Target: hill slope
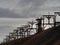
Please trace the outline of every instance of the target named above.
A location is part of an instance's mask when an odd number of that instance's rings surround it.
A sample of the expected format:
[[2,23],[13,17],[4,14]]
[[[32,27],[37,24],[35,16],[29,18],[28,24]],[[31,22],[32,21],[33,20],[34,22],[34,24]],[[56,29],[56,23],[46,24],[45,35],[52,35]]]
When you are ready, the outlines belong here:
[[[48,29],[48,30],[41,32],[36,35],[29,40],[22,45],[52,45],[56,43],[57,44],[60,40],[60,26],[57,27]],[[60,45],[60,43],[58,44]]]

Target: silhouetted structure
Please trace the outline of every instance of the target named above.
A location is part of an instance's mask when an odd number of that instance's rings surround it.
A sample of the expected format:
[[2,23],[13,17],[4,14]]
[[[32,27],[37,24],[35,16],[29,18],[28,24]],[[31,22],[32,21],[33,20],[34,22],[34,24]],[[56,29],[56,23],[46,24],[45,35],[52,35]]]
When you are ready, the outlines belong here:
[[35,19],[37,20],[37,24],[38,28],[37,33],[41,32],[42,30],[42,26],[41,28],[42,22],[42,18],[37,18],[39,19]]

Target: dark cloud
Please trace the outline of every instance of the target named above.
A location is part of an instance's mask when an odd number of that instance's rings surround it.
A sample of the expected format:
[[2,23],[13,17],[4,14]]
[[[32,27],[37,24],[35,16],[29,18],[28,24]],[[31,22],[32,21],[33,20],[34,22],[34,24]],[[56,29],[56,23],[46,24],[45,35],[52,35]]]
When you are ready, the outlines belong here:
[[[20,18],[20,17],[34,17],[36,14],[37,16],[41,14],[39,12],[41,12],[41,11],[57,11],[58,10],[59,11],[60,10],[60,6],[59,5],[60,3],[59,2],[60,2],[60,0],[13,0],[13,1],[12,0],[11,1],[9,0],[7,1],[7,0],[5,0],[5,3],[1,3],[6,5],[6,9],[0,9],[1,11],[0,11],[0,17],[12,17],[13,18],[13,17],[17,17],[18,18],[19,17]],[[9,10],[7,8],[11,9],[12,11]],[[3,4],[2,7],[5,7]],[[2,15],[1,13],[3,13]],[[7,4],[8,4],[8,7]],[[9,6],[9,5],[11,5]],[[7,3],[6,2],[7,2]],[[9,2],[9,3],[8,3]]]
[[24,17],[20,15],[15,13],[14,12],[9,10],[10,9],[6,9],[0,8],[0,17],[4,17],[13,18],[19,18]]

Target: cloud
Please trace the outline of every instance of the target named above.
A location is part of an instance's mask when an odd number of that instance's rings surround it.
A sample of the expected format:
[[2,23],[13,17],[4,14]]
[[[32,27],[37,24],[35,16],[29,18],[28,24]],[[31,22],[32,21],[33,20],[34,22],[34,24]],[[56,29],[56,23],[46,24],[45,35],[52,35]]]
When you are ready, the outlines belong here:
[[44,5],[41,6],[41,10],[44,11],[60,11],[60,4],[59,6],[60,2],[59,4],[60,0],[47,0]]
[[[21,0],[18,4],[18,5],[21,9],[21,13],[19,14],[24,15],[25,15],[29,17],[33,17],[37,15],[40,15],[40,6],[42,6],[45,2],[46,1],[48,0]],[[18,8],[17,10],[19,10]]]
[[[60,5],[59,1],[60,2],[59,0],[20,0],[20,1],[17,5],[17,9],[14,10],[18,10],[15,12],[18,13],[24,16],[24,15],[30,17],[34,17],[38,16],[38,17],[44,13],[42,12],[49,12],[60,11],[60,7],[59,3]],[[20,9],[20,10],[19,11],[19,9]]]
[[8,10],[10,9],[6,9],[0,8],[0,19],[1,17],[12,18],[22,18],[23,16],[19,14],[13,13],[15,12]]
[[44,5],[42,5],[49,8],[50,7],[60,7],[59,3],[60,5],[59,1],[60,3],[60,0],[50,0],[46,1]]
[[[0,0],[0,8],[4,8],[4,9],[8,10],[8,9],[13,12],[12,13],[14,13],[19,16],[18,17],[36,17],[37,16],[39,17],[41,15],[41,11],[43,15],[43,11],[48,12],[48,11],[60,11],[60,5],[59,4],[60,4],[60,0]],[[8,17],[17,17],[17,16],[14,15],[14,16],[12,16],[10,15],[10,16],[8,16]],[[7,16],[4,16],[4,17],[7,17]],[[19,15],[18,14],[19,14]]]
[[5,0],[1,1],[0,6],[2,8],[10,9],[11,10],[18,14],[22,15],[24,17],[31,17],[38,14],[41,4],[42,6],[46,0],[7,0],[3,1]]
[[19,0],[0,0],[0,7],[5,8],[13,9],[16,5]]

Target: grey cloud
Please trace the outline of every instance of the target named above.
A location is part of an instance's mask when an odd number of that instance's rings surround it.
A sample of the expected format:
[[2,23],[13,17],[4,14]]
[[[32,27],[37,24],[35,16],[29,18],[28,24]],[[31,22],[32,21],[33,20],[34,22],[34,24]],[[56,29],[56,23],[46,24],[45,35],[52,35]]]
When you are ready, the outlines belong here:
[[[20,7],[22,9],[20,14],[27,17],[35,17],[33,16],[37,15],[38,11],[39,13],[40,6],[44,4],[47,0],[22,0],[18,3],[18,7]],[[29,6],[31,7],[28,7]],[[25,7],[25,8],[24,9],[24,7]],[[34,13],[35,13],[35,14],[34,15]]]
[[20,0],[22,1],[18,2],[18,6],[22,6],[23,7],[31,4],[33,8],[36,8],[44,4],[47,0]]
[[[39,12],[41,12],[41,11],[56,11],[59,10],[60,11],[60,8],[59,8],[60,6],[58,4],[60,4],[59,2],[60,2],[60,0],[8,0],[9,1],[5,0],[5,1],[10,2],[10,3],[13,2],[12,4],[15,4],[16,1],[18,2],[17,2],[15,7],[13,6],[13,8],[12,11],[9,10],[7,9],[6,10],[4,9],[4,11],[2,11],[3,12],[3,14],[2,13],[0,17],[34,17],[35,15],[40,15],[40,13]],[[56,3],[56,5],[54,5]],[[11,8],[11,7],[8,7]],[[53,5],[51,6],[51,5]],[[15,1],[15,2],[14,1]],[[7,4],[7,3],[6,3]],[[11,6],[11,5],[10,5]],[[47,5],[47,6],[46,5]],[[57,7],[58,6],[58,7]],[[42,8],[41,7],[42,7]],[[8,11],[7,10],[8,10]],[[7,12],[6,12],[7,11]],[[8,13],[7,12],[8,12]],[[6,13],[7,13],[7,14]],[[5,15],[4,15],[5,14]]]
[[0,17],[4,17],[13,18],[19,18],[24,17],[20,15],[15,13],[14,12],[9,10],[10,9],[6,9],[0,8]]

